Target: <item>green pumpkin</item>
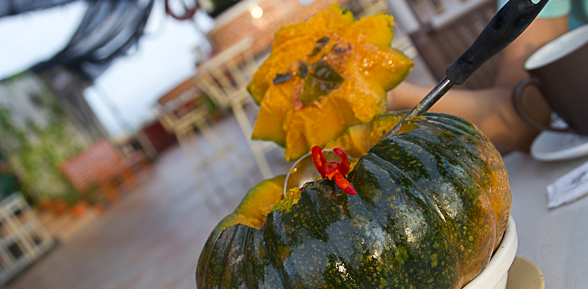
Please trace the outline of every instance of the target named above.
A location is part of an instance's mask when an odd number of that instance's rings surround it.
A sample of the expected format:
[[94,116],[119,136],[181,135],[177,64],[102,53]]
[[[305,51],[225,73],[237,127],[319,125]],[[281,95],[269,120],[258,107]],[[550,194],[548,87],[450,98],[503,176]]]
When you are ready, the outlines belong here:
[[[196,274],[196,282],[199,289],[210,288],[461,288],[484,268],[502,239],[510,211],[510,193],[508,177],[500,155],[486,137],[465,120],[448,115],[429,113],[423,117],[406,122],[400,134],[378,142],[359,160],[347,177],[357,191],[357,195],[347,195],[332,181],[324,179],[306,184],[302,189],[293,191],[269,213],[262,226],[256,227],[240,223],[229,226],[226,221],[211,234],[200,256]],[[255,194],[264,195],[263,187],[271,187],[266,194],[274,196],[279,189],[280,180],[268,180],[256,187]],[[372,123],[382,123],[385,118],[400,118],[398,114],[377,117]],[[386,128],[391,128],[396,122],[389,122]],[[382,125],[373,125],[375,129],[382,130]],[[361,131],[352,127],[348,132]],[[372,130],[370,135],[381,133]]]

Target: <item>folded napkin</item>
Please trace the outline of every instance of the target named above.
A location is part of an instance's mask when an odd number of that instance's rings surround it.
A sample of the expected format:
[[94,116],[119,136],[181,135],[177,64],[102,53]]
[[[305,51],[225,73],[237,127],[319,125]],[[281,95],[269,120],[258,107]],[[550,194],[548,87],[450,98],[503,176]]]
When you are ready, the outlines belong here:
[[588,162],[585,163],[559,178],[554,183],[547,185],[548,201],[548,208],[554,208],[563,205],[563,204],[572,202],[588,194]]

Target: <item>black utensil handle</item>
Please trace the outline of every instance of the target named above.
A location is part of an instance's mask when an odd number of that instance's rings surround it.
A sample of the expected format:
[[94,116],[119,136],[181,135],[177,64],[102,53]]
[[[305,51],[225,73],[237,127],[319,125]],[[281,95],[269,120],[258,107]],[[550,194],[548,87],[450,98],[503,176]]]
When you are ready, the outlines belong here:
[[536,17],[545,5],[548,0],[542,0],[536,4],[529,0],[509,0],[497,13],[486,26],[471,46],[456,60],[447,67],[446,74],[453,84],[462,85],[480,66],[503,49],[521,34]]

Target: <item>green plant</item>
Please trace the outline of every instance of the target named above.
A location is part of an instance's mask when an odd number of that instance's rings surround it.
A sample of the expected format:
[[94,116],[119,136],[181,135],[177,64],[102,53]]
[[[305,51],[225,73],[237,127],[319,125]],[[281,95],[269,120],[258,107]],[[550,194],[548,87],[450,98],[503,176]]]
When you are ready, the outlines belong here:
[[65,113],[59,104],[53,100],[49,92],[44,92],[39,95],[37,104],[44,110],[48,112],[48,119],[46,124],[42,127],[32,122],[27,123],[26,127],[22,127],[13,123],[10,110],[0,104],[0,149],[6,157],[22,184],[22,192],[29,201],[35,203],[44,198],[59,199],[65,199],[69,204],[73,204],[80,200],[81,196],[59,171],[59,166],[63,161],[79,152],[84,147],[78,140]]

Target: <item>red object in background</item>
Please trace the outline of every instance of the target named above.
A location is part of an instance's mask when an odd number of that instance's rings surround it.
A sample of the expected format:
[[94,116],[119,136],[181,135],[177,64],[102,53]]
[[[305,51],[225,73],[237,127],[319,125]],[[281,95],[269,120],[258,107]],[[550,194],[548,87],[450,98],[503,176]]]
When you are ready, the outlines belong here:
[[176,15],[172,10],[169,4],[169,0],[165,0],[165,7],[166,13],[173,17],[175,19],[179,20],[183,20],[192,19],[198,9],[197,1],[194,1],[194,6],[192,7],[187,7],[183,1],[182,0],[182,5],[184,9],[183,14],[181,15]]
[[178,142],[174,134],[171,134],[167,132],[159,121],[156,120],[151,123],[143,127],[143,131],[147,137],[148,137],[156,151],[159,153]]

